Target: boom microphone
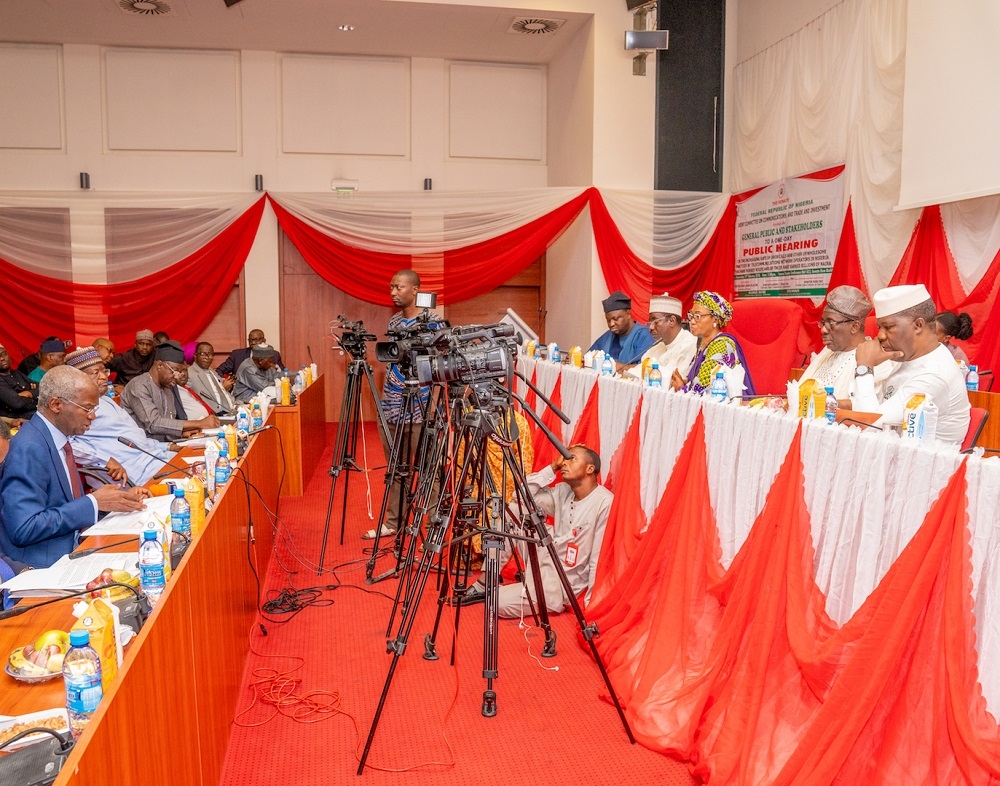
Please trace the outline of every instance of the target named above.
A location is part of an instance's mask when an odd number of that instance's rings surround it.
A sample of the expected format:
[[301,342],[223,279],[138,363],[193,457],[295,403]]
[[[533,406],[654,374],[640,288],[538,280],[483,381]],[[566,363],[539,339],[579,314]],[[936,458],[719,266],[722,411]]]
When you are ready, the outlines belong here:
[[[141,447],[131,440],[123,436],[120,436],[116,439],[122,444],[145,454],[159,461],[164,461],[159,456]],[[192,471],[187,467],[181,467],[174,464],[168,460],[163,462],[165,466],[171,467],[175,470],[181,472],[189,477],[193,475]],[[157,474],[154,479],[157,479],[173,473],[171,472]]]

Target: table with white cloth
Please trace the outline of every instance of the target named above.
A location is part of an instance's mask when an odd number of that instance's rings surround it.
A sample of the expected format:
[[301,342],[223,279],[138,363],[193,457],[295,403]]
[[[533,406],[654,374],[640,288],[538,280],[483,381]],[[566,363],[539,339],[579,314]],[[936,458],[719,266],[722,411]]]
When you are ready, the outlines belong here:
[[599,385],[600,454],[607,467],[630,426],[640,398],[643,404],[638,425],[640,437],[639,466],[642,507],[648,521],[660,500],[686,438],[700,411],[704,413],[710,498],[721,544],[723,565],[728,568],[750,531],[801,422],[805,500],[810,514],[816,584],[826,597],[826,611],[841,626],[858,610],[908,544],[937,497],[962,462],[967,459],[967,507],[972,569],[971,601],[974,613],[979,678],[988,709],[995,715],[1000,709],[1000,510],[997,503],[1000,486],[1000,459],[961,455],[953,445],[922,446],[890,432],[828,425],[822,420],[804,421],[783,412],[726,404],[666,389],[642,388],[638,382],[598,376],[593,371],[521,357],[517,367],[544,392],[551,392],[561,374],[562,409],[572,421],[563,430],[568,441],[595,384]]

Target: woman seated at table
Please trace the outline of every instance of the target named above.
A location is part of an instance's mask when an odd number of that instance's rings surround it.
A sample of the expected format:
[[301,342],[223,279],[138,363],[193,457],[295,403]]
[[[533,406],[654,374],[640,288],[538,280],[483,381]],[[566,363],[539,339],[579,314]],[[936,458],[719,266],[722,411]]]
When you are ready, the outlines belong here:
[[732,305],[718,293],[710,291],[695,292],[691,310],[687,314],[691,332],[698,340],[698,349],[686,378],[675,369],[671,377],[671,386],[676,390],[701,394],[709,394],[716,371],[741,366],[745,373],[743,394],[753,395],[755,391],[748,366],[742,350],[736,338],[722,330],[732,318]]
[[971,316],[966,313],[957,314],[952,312],[941,312],[935,316],[935,328],[939,343],[943,344],[951,353],[955,360],[963,362],[968,366],[968,357],[962,348],[952,343],[952,339],[957,339],[965,342],[973,336],[973,328]]

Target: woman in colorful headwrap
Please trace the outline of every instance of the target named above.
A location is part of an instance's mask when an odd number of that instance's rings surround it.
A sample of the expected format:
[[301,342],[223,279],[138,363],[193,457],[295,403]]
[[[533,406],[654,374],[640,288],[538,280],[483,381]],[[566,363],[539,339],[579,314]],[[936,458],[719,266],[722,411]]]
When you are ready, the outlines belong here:
[[752,396],[755,392],[750,373],[742,350],[736,338],[722,330],[732,317],[732,305],[718,293],[710,291],[695,292],[691,310],[687,314],[691,332],[698,340],[698,350],[686,378],[676,370],[672,373],[671,384],[675,390],[705,394],[710,392],[712,381],[717,370],[742,366],[745,372],[745,394]]

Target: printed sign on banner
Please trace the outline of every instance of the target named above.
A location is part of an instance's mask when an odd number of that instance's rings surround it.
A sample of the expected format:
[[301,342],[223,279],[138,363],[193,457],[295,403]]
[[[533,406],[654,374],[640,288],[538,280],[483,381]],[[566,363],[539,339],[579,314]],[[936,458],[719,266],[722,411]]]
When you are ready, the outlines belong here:
[[737,204],[735,286],[736,298],[771,297],[825,297],[844,220],[842,168],[835,177],[814,180],[807,176],[791,178],[764,188]]

